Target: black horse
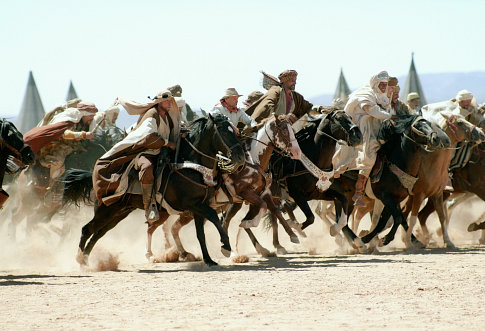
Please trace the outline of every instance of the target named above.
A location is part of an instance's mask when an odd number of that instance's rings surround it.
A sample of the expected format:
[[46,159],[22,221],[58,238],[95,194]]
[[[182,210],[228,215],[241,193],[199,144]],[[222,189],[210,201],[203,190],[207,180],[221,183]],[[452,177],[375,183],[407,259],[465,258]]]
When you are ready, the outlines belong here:
[[[332,160],[336,147],[337,142],[351,146],[356,146],[362,142],[362,134],[360,130],[352,121],[349,115],[340,109],[326,112],[296,134],[297,139],[303,154],[322,171],[332,173],[333,169]],[[312,224],[315,218],[308,204],[309,200],[327,200],[334,201],[346,211],[349,209],[349,201],[344,193],[335,189],[333,183],[328,190],[322,192],[316,187],[319,180],[304,167],[301,162],[284,157],[274,155],[272,162],[272,168],[273,178],[286,189],[288,193],[305,215],[306,219],[302,225],[302,229]],[[352,242],[358,237],[345,225],[342,230]],[[273,228],[273,241],[278,240],[274,219],[270,217]],[[337,219],[341,219],[341,208],[337,213]],[[288,212],[292,214],[290,208],[285,208]],[[349,216],[342,216],[346,219]]]
[[[168,205],[176,211],[190,211],[194,216],[198,241],[201,247],[204,261],[207,265],[217,265],[210,257],[206,246],[204,228],[204,219],[208,219],[215,225],[219,232],[222,244],[221,250],[227,257],[231,249],[228,236],[222,227],[216,211],[209,206],[209,201],[216,191],[217,187],[205,185],[202,175],[197,171],[185,168],[172,171],[170,166],[165,166],[159,176],[162,180],[159,191]],[[219,161],[217,156],[221,150],[223,158],[231,160],[231,165],[224,164],[223,168],[237,170],[243,167],[245,162],[245,155],[232,126],[223,115],[198,119],[192,123],[188,136],[181,140],[178,162],[187,161],[196,163],[210,169],[215,169]],[[90,253],[98,240],[107,232],[136,209],[144,209],[141,195],[127,193],[117,202],[109,206],[95,204],[93,219],[83,227],[79,247],[78,262],[86,265]],[[65,182],[64,198],[66,202],[75,202],[83,197],[79,188],[84,188],[84,192],[88,194],[86,187],[92,186],[91,173],[84,171],[71,171],[66,175]],[[163,208],[159,218],[166,217],[168,211]]]
[[[364,243],[368,243],[379,233],[384,229],[388,219],[392,215],[394,219],[393,227],[383,239],[383,244],[386,245],[393,240],[399,224],[407,231],[408,225],[400,207],[400,202],[409,196],[412,187],[405,188],[398,177],[398,172],[402,178],[416,178],[421,164],[422,157],[427,153],[439,150],[450,146],[450,139],[438,126],[431,123],[419,115],[401,116],[394,124],[388,121],[384,122],[379,133],[379,139],[386,141],[378,153],[385,156],[382,173],[379,181],[372,184],[372,190],[377,199],[382,201],[384,207],[377,225],[371,232],[362,238]],[[411,240],[419,246],[424,247],[413,235]],[[352,181],[351,185],[353,188],[356,181]],[[406,177],[403,173],[412,177]],[[352,190],[349,194],[354,194]]]
[[3,190],[2,186],[4,178],[6,172],[11,174],[20,170],[24,166],[32,164],[34,162],[35,158],[30,146],[25,143],[23,139],[23,135],[17,129],[14,124],[4,119],[0,119],[0,210],[9,196],[7,192]]

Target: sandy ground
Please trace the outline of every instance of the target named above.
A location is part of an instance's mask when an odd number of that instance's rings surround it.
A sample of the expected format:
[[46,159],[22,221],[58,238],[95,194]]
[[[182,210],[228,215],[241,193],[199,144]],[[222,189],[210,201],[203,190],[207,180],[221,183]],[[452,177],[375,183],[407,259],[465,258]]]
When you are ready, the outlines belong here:
[[[150,263],[145,258],[145,227],[142,210],[135,212],[99,241],[90,259],[90,268],[82,270],[74,260],[81,228],[92,216],[91,208],[71,209],[66,215],[57,216],[51,224],[42,224],[30,235],[25,234],[25,222],[19,226],[15,240],[8,233],[8,208],[1,213],[0,240],[3,244],[0,256],[0,330],[55,329],[59,330],[84,329],[94,330],[115,329],[232,329],[236,330],[283,329],[422,329],[483,330],[485,323],[485,246],[477,245],[479,234],[466,232],[466,226],[485,209],[483,202],[476,201],[456,209],[449,232],[458,249],[454,250],[440,248],[442,241],[437,239],[436,248],[405,252],[399,233],[394,243],[372,254],[353,254],[348,246],[340,246],[328,234],[328,227],[321,222],[317,222],[306,230],[308,237],[299,245],[291,244],[281,230],[281,241],[290,253],[282,256],[265,258],[258,256],[245,236],[237,249],[250,258],[248,263],[236,263],[220,254],[217,232],[212,225],[206,224],[206,230],[210,254],[221,266],[209,268],[200,262]],[[188,225],[180,234],[188,250],[200,256],[193,225]],[[155,254],[163,255],[164,243],[160,228],[155,234],[153,247]],[[255,231],[265,247],[273,250],[270,234],[260,227]],[[60,228],[64,225],[68,231],[61,238],[50,230],[55,226]],[[238,227],[234,221],[229,230],[233,248]],[[436,238],[437,220],[434,216],[428,223]],[[362,227],[369,226],[366,219]]]

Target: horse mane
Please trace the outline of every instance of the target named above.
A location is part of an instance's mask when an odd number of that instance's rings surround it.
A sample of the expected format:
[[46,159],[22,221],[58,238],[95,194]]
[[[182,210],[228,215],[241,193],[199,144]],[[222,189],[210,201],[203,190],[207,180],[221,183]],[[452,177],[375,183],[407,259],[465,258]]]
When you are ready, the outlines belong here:
[[400,115],[394,124],[389,121],[384,121],[382,124],[378,134],[378,139],[386,141],[392,140],[396,136],[401,136],[412,124],[419,115]]
[[193,121],[189,126],[189,137],[192,138],[198,136],[203,130],[207,124],[208,120],[209,122],[209,117],[211,118],[213,122],[217,124],[218,123],[229,120],[227,118],[227,117],[221,114],[209,114],[209,116],[207,117],[201,117]]

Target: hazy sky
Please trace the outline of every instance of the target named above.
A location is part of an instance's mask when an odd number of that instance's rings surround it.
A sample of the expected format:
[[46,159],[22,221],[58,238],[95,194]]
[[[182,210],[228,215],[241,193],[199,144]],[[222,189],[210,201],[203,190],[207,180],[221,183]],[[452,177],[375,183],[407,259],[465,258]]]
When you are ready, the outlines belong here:
[[485,71],[483,15],[485,11],[485,1],[404,1],[331,1],[289,0],[191,1],[187,0],[161,1],[87,0],[77,1],[31,0],[0,0],[0,43],[2,48],[0,66],[0,115],[17,114],[20,110],[30,69],[32,69],[46,112],[65,100],[70,79],[81,99],[94,102],[102,111],[118,96],[143,101],[165,88],[178,83],[183,86],[183,95],[189,104],[209,109],[219,100],[227,87],[234,87],[244,96],[257,89],[262,90],[260,69],[276,76],[285,69],[296,69],[299,73],[296,90],[308,98],[320,94],[334,92],[341,66],[351,89],[367,83],[371,75],[384,69],[396,76],[406,75],[413,51],[418,73]]

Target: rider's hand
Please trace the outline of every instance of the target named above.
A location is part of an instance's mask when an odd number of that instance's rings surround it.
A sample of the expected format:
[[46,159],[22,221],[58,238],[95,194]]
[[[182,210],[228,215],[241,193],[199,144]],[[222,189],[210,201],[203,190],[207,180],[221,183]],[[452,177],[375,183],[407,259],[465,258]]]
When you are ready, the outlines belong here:
[[166,144],[166,147],[171,148],[169,149],[175,150],[176,148],[176,147],[175,143],[171,142],[172,141],[168,141]]
[[95,134],[92,132],[86,132],[86,139],[91,139],[93,138]]

